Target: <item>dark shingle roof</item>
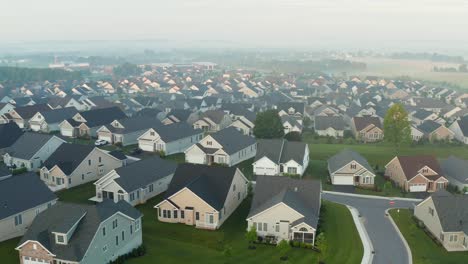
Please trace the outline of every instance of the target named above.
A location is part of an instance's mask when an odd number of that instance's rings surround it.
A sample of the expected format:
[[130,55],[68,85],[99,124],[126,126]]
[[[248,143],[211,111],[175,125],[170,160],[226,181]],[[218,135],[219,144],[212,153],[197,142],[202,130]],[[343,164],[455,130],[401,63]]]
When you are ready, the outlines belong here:
[[434,203],[435,209],[439,218],[442,228],[444,232],[458,232],[462,231],[466,234],[468,234],[468,195],[464,195],[456,196],[451,194],[444,190],[442,190],[433,194],[431,197]]
[[305,217],[300,219],[295,223],[304,222],[317,229],[320,210],[321,185],[320,181],[310,180],[301,180],[278,176],[257,176],[255,189],[250,211],[247,218],[251,217],[279,203],[283,203],[290,207]]
[[27,160],[31,159],[48,141],[56,136],[51,135],[27,132],[21,136],[17,139],[15,143],[6,149],[6,151],[10,156]]
[[[55,195],[34,172],[29,172],[29,173],[13,176],[2,181],[0,181],[0,219],[2,219],[46,203],[58,199]],[[22,195],[17,193],[21,191]]]
[[314,122],[315,130],[325,130],[329,128],[332,128],[336,130],[344,130],[345,124],[343,118],[339,116],[316,116]]
[[440,165],[441,169],[445,176],[455,179],[462,183],[467,184],[468,184],[468,161],[459,158],[454,156],[450,156],[446,159],[441,161]]
[[36,104],[38,105],[27,106],[15,108],[14,111],[20,115],[23,119],[29,119],[38,112],[41,112],[51,110],[51,108],[46,104]]
[[343,150],[329,159],[327,160],[330,173],[333,173],[352,161],[355,161],[368,170],[369,172],[374,173],[374,171],[365,158],[358,153],[352,150],[346,149]]
[[142,160],[132,163],[127,166],[115,169],[116,173],[121,177],[114,179],[126,192],[131,192],[139,188],[143,188],[147,185],[158,180],[170,175],[173,174],[177,166],[175,162],[167,160],[162,159],[156,156]]
[[148,129],[150,128],[163,126],[163,124],[155,117],[150,117],[143,116],[139,117],[131,117],[118,120],[117,121],[124,127],[122,128],[116,128],[110,125],[106,125],[106,126],[111,132],[121,134],[125,134],[134,132]]
[[91,145],[64,143],[44,162],[44,166],[48,169],[50,169],[56,165],[67,175],[70,175],[93,150],[95,147]]
[[426,155],[422,155],[420,156],[398,156],[396,157],[399,161],[405,175],[408,180],[412,178],[417,175],[419,170],[426,166],[427,166],[435,172],[437,173],[436,177],[435,179],[440,177],[442,171],[440,167],[439,163],[435,157]]
[[[99,226],[102,222],[118,212],[122,213],[133,219],[137,219],[142,216],[139,211],[126,202],[122,201],[115,203],[109,200],[106,200],[96,205],[92,205],[65,203],[59,202],[50,208],[41,213],[37,216],[28,230],[21,240],[19,244],[20,245],[29,240],[38,241],[51,252],[56,255],[56,259],[65,259],[71,261],[81,261],[98,231]],[[55,244],[55,236],[51,233],[56,229],[62,228],[64,222],[70,223],[77,220],[77,214],[74,212],[86,212],[85,216],[79,222],[71,237],[66,245]]]
[[59,123],[65,120],[74,116],[74,115],[79,112],[73,107],[67,107],[69,108],[56,109],[52,110],[42,111],[40,112],[44,118],[47,123],[50,124]]
[[223,150],[228,154],[233,154],[251,145],[255,144],[255,140],[253,137],[245,135],[233,127],[228,127],[210,135],[214,140],[223,146]]
[[257,152],[254,161],[258,161],[260,159],[265,156],[275,163],[285,163],[291,160],[293,160],[302,165],[303,163],[306,145],[305,143],[301,142],[288,141],[283,139],[262,139],[258,141]]
[[23,133],[23,131],[19,128],[17,124],[13,122],[12,122],[4,124],[0,124],[0,149],[6,148],[12,145]]
[[457,122],[459,126],[461,131],[465,137],[468,137],[468,116],[466,116],[464,117],[457,121]]
[[168,125],[159,126],[155,128],[153,128],[158,134],[164,142],[168,143],[177,140],[184,138],[202,133],[203,133],[201,129],[195,129],[191,126],[188,124],[184,122],[178,122],[180,123],[175,123]]
[[361,131],[362,130],[371,124],[372,124],[379,128],[382,128],[381,122],[379,118],[377,117],[364,116],[362,117],[353,117],[353,121],[355,125],[357,131]]
[[185,163],[187,164],[180,164],[177,168],[165,196],[166,200],[168,198],[185,187],[189,189],[210,205],[217,210],[219,210],[223,207],[235,174],[237,169],[236,167],[215,167],[211,166]]
[[108,124],[117,119],[122,119],[126,117],[125,113],[119,108],[117,107],[112,107],[108,108],[103,108],[95,109],[83,112],[79,114],[87,121],[86,124],[89,128]]
[[420,109],[416,111],[413,115],[413,117],[417,118],[418,119],[423,120],[428,117],[432,114],[433,114],[433,112],[425,110],[426,109]]
[[420,131],[421,131],[426,134],[430,134],[431,133],[443,125],[431,120],[427,120],[417,127]]

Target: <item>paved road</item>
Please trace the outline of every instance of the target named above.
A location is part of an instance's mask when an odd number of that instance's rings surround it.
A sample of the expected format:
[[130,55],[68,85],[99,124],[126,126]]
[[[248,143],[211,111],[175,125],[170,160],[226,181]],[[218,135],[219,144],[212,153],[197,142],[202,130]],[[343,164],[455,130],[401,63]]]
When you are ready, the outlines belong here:
[[412,208],[416,202],[395,200],[395,205],[390,205],[388,200],[372,198],[365,198],[332,194],[328,193],[323,193],[321,198],[334,202],[349,205],[357,209],[364,221],[366,229],[374,248],[375,253],[373,260],[373,264],[408,264],[408,255],[404,244],[389,219],[385,215],[385,210],[392,208]]

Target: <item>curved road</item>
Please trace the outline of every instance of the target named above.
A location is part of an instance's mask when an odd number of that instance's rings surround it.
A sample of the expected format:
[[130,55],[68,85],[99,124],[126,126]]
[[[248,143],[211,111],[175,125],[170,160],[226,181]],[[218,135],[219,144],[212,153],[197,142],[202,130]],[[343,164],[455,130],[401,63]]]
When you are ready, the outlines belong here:
[[413,208],[416,203],[417,202],[400,200],[395,199],[393,205],[391,205],[389,200],[370,197],[368,198],[328,193],[323,193],[322,198],[326,200],[351,206],[358,210],[363,221],[369,237],[373,245],[375,253],[373,260],[373,264],[408,264],[408,255],[405,246],[398,233],[388,218],[385,214],[385,211],[390,208]]

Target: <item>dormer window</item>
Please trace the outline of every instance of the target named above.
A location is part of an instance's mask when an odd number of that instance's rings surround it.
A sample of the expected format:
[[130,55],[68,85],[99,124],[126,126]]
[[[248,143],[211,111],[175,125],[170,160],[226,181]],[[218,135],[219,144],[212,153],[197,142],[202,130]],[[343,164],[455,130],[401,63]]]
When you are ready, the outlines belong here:
[[61,244],[66,245],[66,239],[64,234],[58,234],[54,235],[56,236],[56,242],[57,244]]

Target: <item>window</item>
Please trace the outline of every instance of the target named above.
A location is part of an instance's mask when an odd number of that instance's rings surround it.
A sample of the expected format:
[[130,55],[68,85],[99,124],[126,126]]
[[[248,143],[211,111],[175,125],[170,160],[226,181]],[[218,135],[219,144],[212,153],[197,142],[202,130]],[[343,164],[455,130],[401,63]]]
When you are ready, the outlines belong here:
[[22,225],[22,215],[20,214],[16,216],[15,217],[15,226]]
[[135,223],[135,231],[138,231],[140,228],[140,221],[138,218]]
[[99,157],[98,159],[100,164],[102,161],[102,157]]
[[277,223],[275,227],[275,231],[278,232],[280,232],[280,225]]
[[150,184],[149,187],[149,192],[153,192],[154,188],[153,184]]
[[37,245],[35,244],[33,244],[33,250],[37,250]]
[[199,220],[200,216],[199,217],[199,212],[196,212],[195,217],[197,221]]
[[237,194],[237,199],[240,200],[241,196],[239,191]]
[[104,226],[102,229],[102,235],[105,236],[106,236],[106,229]]
[[430,207],[428,209],[428,213],[432,216],[434,216],[434,209]]
[[350,166],[351,169],[356,169],[357,165],[354,163],[353,162]]
[[223,156],[219,156],[218,159],[218,163],[222,164],[227,162],[225,162],[225,157]]
[[457,242],[458,240],[458,235],[452,234],[450,235],[449,236],[449,241],[452,242]]
[[182,209],[181,214],[181,219],[184,219],[185,217],[185,213]]
[[116,247],[117,246],[119,245],[119,239],[117,235],[115,238]]
[[130,201],[133,201],[135,198],[135,193],[131,192],[133,193],[130,193]]
[[298,230],[301,232],[308,232],[307,228],[303,227],[302,227]]
[[91,166],[91,160],[88,160],[88,165]]
[[64,243],[64,236],[62,235],[56,235],[57,241],[57,243]]
[[114,229],[118,227],[118,219],[114,219],[116,220],[113,220],[112,224],[113,228]]
[[234,183],[233,187],[233,191],[236,191],[236,185]]
[[428,169],[426,168],[425,168],[421,171],[424,173],[428,173]]
[[71,184],[72,180],[71,182],[71,178],[68,178],[68,184]]
[[441,233],[440,236],[440,240],[443,241],[444,241],[444,234]]
[[263,223],[263,228],[265,232],[268,231],[267,224],[268,223]]
[[178,218],[178,214],[177,210],[174,210],[173,212],[174,218]]
[[163,210],[163,218],[167,218],[167,210]]
[[293,167],[288,167],[287,171],[288,169],[288,174],[297,174],[297,168]]
[[106,252],[107,250],[107,245],[104,245],[102,250],[104,251],[102,252]]
[[133,225],[130,225],[130,234],[133,234]]
[[262,223],[257,223],[257,230],[259,231],[263,231],[263,227]]
[[167,210],[167,218],[169,218],[170,220],[171,216],[171,211],[169,210]]
[[214,218],[213,214],[211,214],[209,215],[209,219],[208,219],[210,224],[213,224],[214,222]]
[[84,180],[84,174],[82,174],[82,180]]
[[212,141],[207,141],[207,145],[209,146],[212,146]]
[[126,240],[125,239],[125,235],[124,231],[122,231],[121,236],[122,241]]

